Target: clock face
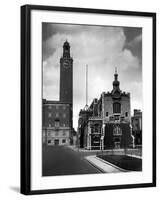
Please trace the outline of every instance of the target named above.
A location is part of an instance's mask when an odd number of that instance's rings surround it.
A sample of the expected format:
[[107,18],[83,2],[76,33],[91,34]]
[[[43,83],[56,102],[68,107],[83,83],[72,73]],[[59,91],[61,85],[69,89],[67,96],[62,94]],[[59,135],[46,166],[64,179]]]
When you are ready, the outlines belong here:
[[69,61],[68,60],[64,60],[63,66],[66,68],[70,67],[69,66]]
[[120,92],[119,91],[115,91],[114,94],[114,98],[119,98],[120,96]]

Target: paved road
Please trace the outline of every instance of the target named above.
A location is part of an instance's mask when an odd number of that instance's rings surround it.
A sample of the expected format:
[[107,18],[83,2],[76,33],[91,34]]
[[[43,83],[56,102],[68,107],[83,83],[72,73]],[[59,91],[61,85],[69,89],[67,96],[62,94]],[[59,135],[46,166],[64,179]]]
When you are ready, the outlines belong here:
[[96,167],[92,165],[86,160],[84,158],[81,153],[77,152],[74,151],[67,147],[63,146],[44,146],[43,149],[43,170],[42,175],[45,176],[65,175],[84,174],[90,174],[101,173]]

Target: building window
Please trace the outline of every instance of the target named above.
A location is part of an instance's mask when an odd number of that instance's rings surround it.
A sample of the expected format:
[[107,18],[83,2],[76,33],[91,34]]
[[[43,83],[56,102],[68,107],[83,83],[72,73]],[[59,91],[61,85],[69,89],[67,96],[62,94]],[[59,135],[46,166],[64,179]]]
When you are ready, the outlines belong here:
[[128,117],[128,112],[125,112],[125,116]]
[[98,133],[98,127],[95,127],[95,133]]
[[51,142],[51,140],[48,140],[48,144],[52,143]]
[[121,113],[121,104],[117,102],[115,103],[113,103],[113,113]]
[[68,135],[69,135],[69,131],[65,131],[65,134]]
[[51,135],[51,131],[47,131],[49,132],[47,134],[49,138]]
[[99,133],[100,132],[99,128],[100,129],[99,125],[97,124],[95,124],[94,129],[94,133]]
[[108,117],[108,112],[106,112],[106,117]]
[[64,139],[63,138],[62,143],[66,143],[66,140]]
[[55,136],[58,136],[58,131],[56,131],[55,134]]
[[66,118],[66,113],[64,113],[63,116],[63,118]]
[[115,126],[113,129],[113,135],[122,135],[122,131],[120,127],[119,126]]
[[59,127],[59,121],[55,121],[55,127]]
[[94,133],[94,128],[92,126],[91,131],[91,133]]
[[63,127],[67,126],[65,124],[65,123],[63,123]]
[[51,124],[49,122],[49,127],[51,127]]
[[52,107],[51,104],[50,106],[49,104],[48,109],[50,109],[51,111]]
[[52,113],[48,113],[48,117],[51,117],[52,115]]
[[56,117],[59,117],[59,113],[56,113]]
[[63,133],[63,136],[67,135],[66,134],[65,130]]

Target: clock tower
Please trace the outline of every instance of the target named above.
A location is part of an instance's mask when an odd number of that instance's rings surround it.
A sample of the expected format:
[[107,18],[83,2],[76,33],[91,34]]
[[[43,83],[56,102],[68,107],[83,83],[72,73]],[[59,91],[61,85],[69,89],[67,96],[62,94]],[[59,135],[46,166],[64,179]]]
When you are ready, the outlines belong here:
[[70,46],[67,40],[66,40],[63,45],[63,55],[60,59],[60,101],[64,103],[70,103],[72,106],[73,100],[73,60],[70,56]]

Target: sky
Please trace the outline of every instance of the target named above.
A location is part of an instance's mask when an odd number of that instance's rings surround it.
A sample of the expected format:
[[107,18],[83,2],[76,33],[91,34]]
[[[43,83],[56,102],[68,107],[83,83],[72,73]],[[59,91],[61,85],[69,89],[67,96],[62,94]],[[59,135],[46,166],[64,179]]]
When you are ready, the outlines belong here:
[[94,98],[99,98],[102,92],[106,92],[111,91],[113,87],[112,84],[114,77],[115,68],[117,68],[118,76],[120,83],[120,89],[126,92],[130,92],[131,98],[131,113],[133,113],[133,109],[142,109],[142,29],[134,27],[124,27],[102,26],[96,26],[65,24],[43,23],[42,26],[42,40],[43,74],[43,98],[50,100],[59,100],[59,89],[60,67],[60,58],[63,52],[63,43],[67,40],[70,44],[71,47],[70,52],[73,59],[73,126],[77,130],[78,116],[80,109],[83,109],[86,103],[86,94],[85,85],[86,79],[85,75],[86,65],[88,65],[88,104],[90,104]]

